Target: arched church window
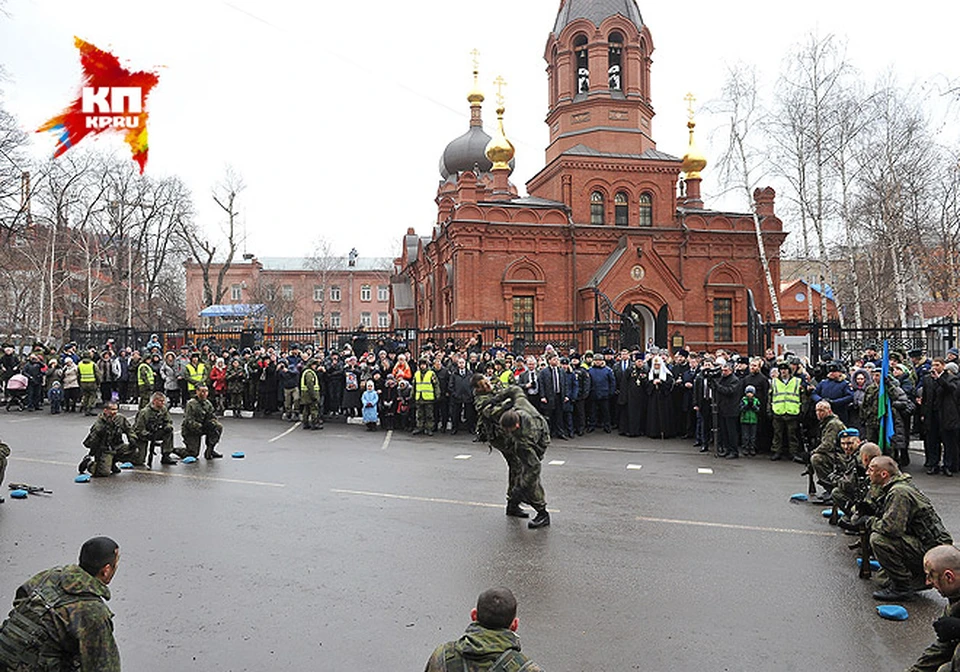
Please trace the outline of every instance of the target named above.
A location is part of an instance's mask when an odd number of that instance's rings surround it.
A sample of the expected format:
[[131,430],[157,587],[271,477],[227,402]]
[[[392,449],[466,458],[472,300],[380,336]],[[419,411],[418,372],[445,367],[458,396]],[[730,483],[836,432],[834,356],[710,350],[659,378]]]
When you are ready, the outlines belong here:
[[608,56],[608,86],[611,91],[622,91],[622,62],[623,36],[618,32],[614,32],[609,35]]
[[622,192],[617,192],[615,196],[615,224],[618,226],[628,226],[628,198],[626,193]]
[[576,78],[576,89],[577,93],[587,93],[589,90],[589,64],[587,42],[587,37],[584,35],[577,35],[574,40],[574,49],[576,56],[576,63],[577,69]]
[[644,227],[652,227],[653,223],[653,198],[651,194],[645,191],[639,198],[639,226]]
[[591,193],[590,202],[590,223],[594,225],[601,225],[605,224],[604,209],[605,211],[604,194],[600,191],[595,191]]

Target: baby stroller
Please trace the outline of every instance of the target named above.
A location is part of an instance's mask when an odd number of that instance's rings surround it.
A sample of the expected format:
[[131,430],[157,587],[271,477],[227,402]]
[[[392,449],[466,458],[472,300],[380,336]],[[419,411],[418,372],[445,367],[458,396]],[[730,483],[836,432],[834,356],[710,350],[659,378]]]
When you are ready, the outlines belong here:
[[8,411],[15,410],[24,411],[27,392],[28,380],[26,376],[20,373],[14,375],[8,380],[6,388],[7,397],[6,410]]

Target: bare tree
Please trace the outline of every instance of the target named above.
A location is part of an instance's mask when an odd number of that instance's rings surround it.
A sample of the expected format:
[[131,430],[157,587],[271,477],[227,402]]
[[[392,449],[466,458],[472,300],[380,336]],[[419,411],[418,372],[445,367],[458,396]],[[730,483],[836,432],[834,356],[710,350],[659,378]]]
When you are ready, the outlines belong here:
[[763,270],[775,321],[780,323],[781,319],[778,297],[778,289],[774,284],[766,251],[760,219],[757,213],[753,193],[757,185],[757,177],[762,171],[761,152],[751,144],[754,140],[755,128],[761,115],[757,102],[756,74],[754,69],[741,65],[730,69],[723,88],[721,110],[728,118],[728,143],[719,160],[720,173],[723,180],[744,195],[753,218],[759,256]]
[[331,243],[325,238],[320,235],[314,242],[312,253],[306,261],[306,266],[316,274],[316,281],[319,291],[315,291],[315,298],[316,311],[320,316],[320,325],[324,328],[329,327],[328,309],[330,286],[333,274],[342,264],[341,260],[333,255]]
[[[178,233],[185,245],[190,257],[200,267],[203,284],[203,306],[220,304],[228,288],[225,279],[242,239],[239,229],[239,213],[237,209],[237,199],[245,187],[242,178],[228,167],[224,179],[212,189],[212,197],[225,216],[221,229],[223,236],[219,243],[212,240],[202,233],[193,220],[184,218],[178,222]],[[214,269],[214,265],[219,265],[219,270]]]

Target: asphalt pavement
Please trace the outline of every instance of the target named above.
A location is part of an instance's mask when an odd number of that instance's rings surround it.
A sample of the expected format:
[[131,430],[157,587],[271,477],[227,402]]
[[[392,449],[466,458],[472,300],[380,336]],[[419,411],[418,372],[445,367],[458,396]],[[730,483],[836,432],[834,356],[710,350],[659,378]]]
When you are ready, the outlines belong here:
[[[48,566],[73,562],[84,539],[103,534],[118,540],[123,557],[111,587],[116,635],[126,670],[422,670],[434,646],[461,635],[479,592],[496,584],[510,587],[518,597],[522,649],[551,672],[648,670],[840,670],[851,672],[904,669],[935,636],[931,625],[944,603],[933,591],[906,605],[911,617],[905,623],[880,620],[870,595],[877,582],[859,580],[850,541],[820,515],[823,506],[790,503],[789,496],[807,488],[801,465],[757,459],[722,460],[698,452],[685,441],[634,439],[599,433],[551,445],[544,460],[543,480],[553,524],[537,531],[504,514],[506,467],[500,455],[464,436],[413,437],[402,433],[367,432],[362,426],[328,423],[325,430],[309,432],[279,420],[225,418],[220,460],[134,471],[84,484],[73,483],[90,417],[0,412],[0,437],[13,449],[6,480],[46,486],[55,492],[0,504],[0,611],[7,611],[17,585]],[[960,481],[912,469],[918,484],[932,499],[950,531],[960,536]]]

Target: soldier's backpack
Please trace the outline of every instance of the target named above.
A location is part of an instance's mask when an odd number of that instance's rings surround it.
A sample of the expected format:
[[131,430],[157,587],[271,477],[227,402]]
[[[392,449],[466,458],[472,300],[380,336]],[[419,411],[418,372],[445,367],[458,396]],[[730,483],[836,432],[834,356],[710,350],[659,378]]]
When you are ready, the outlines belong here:
[[[488,672],[526,672],[540,669],[535,663],[516,649],[509,649],[500,655]],[[445,645],[443,662],[445,672],[470,672],[467,662],[456,652],[453,642],[449,642]],[[460,666],[456,665],[456,660],[460,660]]]

